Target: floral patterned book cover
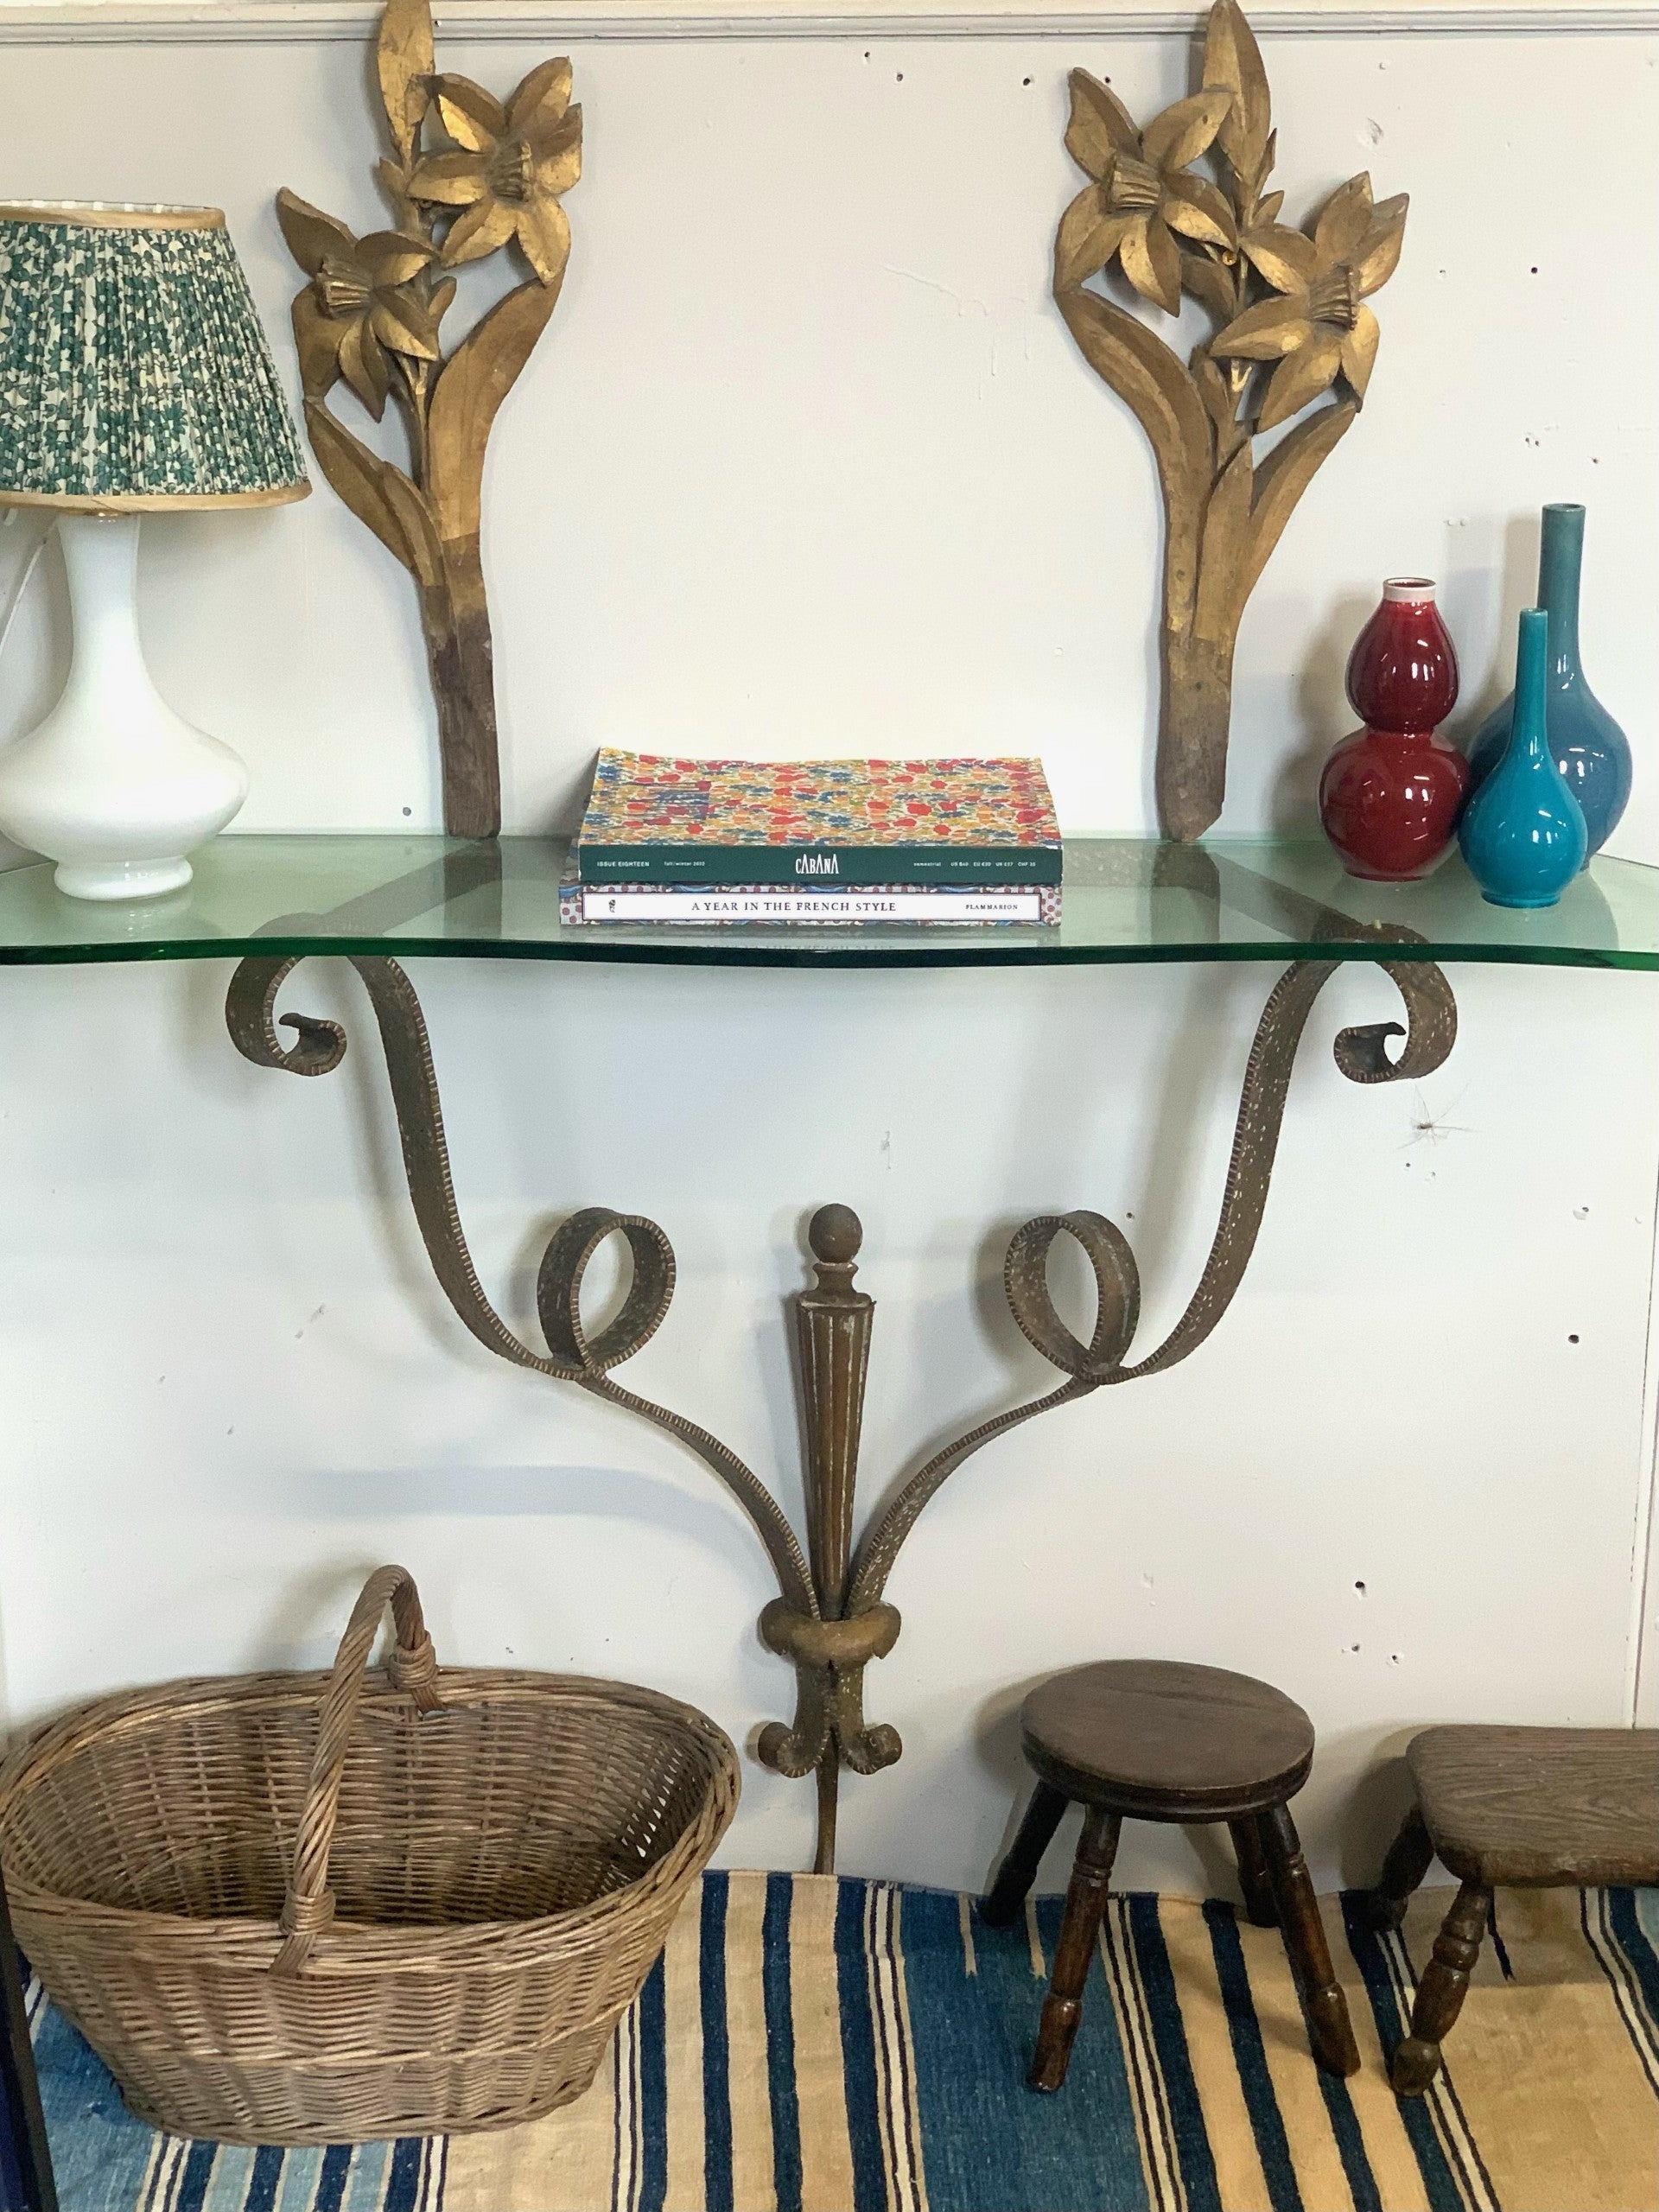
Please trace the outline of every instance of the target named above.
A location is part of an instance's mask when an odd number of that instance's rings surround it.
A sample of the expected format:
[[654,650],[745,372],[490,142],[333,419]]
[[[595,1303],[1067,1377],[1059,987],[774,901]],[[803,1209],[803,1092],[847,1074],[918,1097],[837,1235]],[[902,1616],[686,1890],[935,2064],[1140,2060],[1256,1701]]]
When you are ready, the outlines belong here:
[[958,887],[1056,886],[1061,878],[1061,843],[1054,807],[1040,761],[1033,758],[756,761],[644,756],[607,747],[599,755],[591,796],[575,849],[577,877],[582,884],[859,886]]

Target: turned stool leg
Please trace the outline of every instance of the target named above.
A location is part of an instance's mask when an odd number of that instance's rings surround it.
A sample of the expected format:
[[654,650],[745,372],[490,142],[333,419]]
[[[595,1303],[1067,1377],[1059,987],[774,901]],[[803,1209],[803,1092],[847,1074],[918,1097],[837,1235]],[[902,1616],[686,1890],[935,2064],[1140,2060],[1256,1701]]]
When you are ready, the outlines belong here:
[[1068,1802],[1062,1791],[1039,1780],[1018,1831],[979,1909],[981,1919],[992,1927],[1009,1926],[1018,1916],[1035,1878],[1041,1858],[1053,1837]]
[[1281,1804],[1258,1815],[1258,1828],[1275,1897],[1290,1961],[1306,2016],[1311,2045],[1317,2064],[1326,2072],[1344,2076],[1357,2073],[1360,2062],[1344,1994],[1336,1980],[1313,1890],[1288,1808]]
[[1279,1919],[1271,1879],[1254,1816],[1228,1822],[1235,1847],[1238,1872],[1248,1916],[1253,1924],[1266,1928],[1277,1926]]
[[1403,1923],[1408,1898],[1421,1883],[1433,1858],[1433,1847],[1421,1810],[1411,1809],[1388,1853],[1376,1888],[1370,1896],[1369,1917],[1377,1929],[1399,1929]]
[[1055,2092],[1064,2084],[1082,2009],[1082,1994],[1096,1947],[1121,1826],[1120,1817],[1093,1806],[1088,1809],[1071,1880],[1048,1993],[1044,2003],[1036,2050],[1027,2081],[1032,2088]]
[[1395,2051],[1389,2070],[1391,2086],[1401,2096],[1423,2094],[1441,2066],[1440,2044],[1458,2018],[1486,1927],[1491,1891],[1477,1882],[1465,1881],[1437,1936],[1431,1960],[1419,1982],[1409,2033]]

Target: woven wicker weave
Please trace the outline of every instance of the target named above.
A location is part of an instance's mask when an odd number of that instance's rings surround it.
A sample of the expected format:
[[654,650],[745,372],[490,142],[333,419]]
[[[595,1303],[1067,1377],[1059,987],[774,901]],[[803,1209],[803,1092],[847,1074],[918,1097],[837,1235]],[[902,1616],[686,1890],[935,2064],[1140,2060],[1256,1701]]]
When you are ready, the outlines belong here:
[[[389,1566],[369,1579],[330,1673],[179,1681],[83,1705],[35,1734],[0,1769],[0,1846],[17,1933],[52,1996],[117,2075],[131,2110],[159,2128],[232,2142],[310,2144],[501,2126],[528,2120],[579,2094],[592,2080],[617,2016],[640,1990],[684,1894],[733,1816],[740,1785],[736,1755],[727,1736],[699,1712],[641,1688],[526,1672],[437,1668],[410,1575]],[[365,1667],[389,1601],[398,1644],[385,1675]]]

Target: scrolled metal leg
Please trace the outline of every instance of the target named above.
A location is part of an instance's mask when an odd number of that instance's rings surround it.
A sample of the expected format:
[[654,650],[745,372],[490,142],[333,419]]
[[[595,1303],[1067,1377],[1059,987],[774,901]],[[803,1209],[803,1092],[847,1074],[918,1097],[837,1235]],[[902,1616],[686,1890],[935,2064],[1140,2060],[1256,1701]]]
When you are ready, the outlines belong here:
[[[1314,1002],[1340,963],[1296,963],[1281,976],[1262,1010],[1246,1068],[1217,1225],[1199,1282],[1184,1313],[1161,1345],[1136,1363],[1126,1363],[1139,1313],[1139,1274],[1130,1246],[1111,1222],[1086,1210],[1037,1217],[1017,1231],[1008,1248],[1003,1278],[1010,1310],[1023,1334],[1067,1378],[1055,1391],[980,1423],[934,1453],[862,1535],[854,1560],[849,1603],[855,1611],[880,1599],[903,1543],[931,1497],[984,1443],[1019,1425],[1089,1393],[1165,1371],[1195,1351],[1224,1316],[1244,1276],[1265,1211],[1296,1052]],[[1344,1028],[1335,1039],[1332,1056],[1347,1079],[1365,1085],[1421,1077],[1442,1064],[1456,1039],[1456,1005],[1442,973],[1431,963],[1379,959],[1405,1001],[1408,1026],[1389,1022]],[[1053,1242],[1063,1234],[1077,1242],[1090,1263],[1096,1284],[1096,1318],[1089,1343],[1084,1344],[1058,1317],[1048,1289],[1046,1261]],[[1313,918],[1332,938],[1353,937],[1359,927],[1344,917],[1316,911]],[[1371,941],[1399,946],[1410,933],[1395,930]],[[1387,1040],[1403,1034],[1403,1047],[1391,1061]]]
[[[1008,1249],[1004,1286],[1018,1326],[1065,1379],[1044,1395],[980,1422],[931,1457],[853,1547],[852,1518],[874,1302],[852,1283],[861,1229],[849,1208],[822,1208],[811,1224],[817,1284],[796,1300],[806,1438],[807,1545],[804,1550],[770,1489],[725,1443],[683,1416],[625,1389],[612,1372],[643,1347],[666,1318],[675,1284],[674,1253],[661,1229],[644,1217],[589,1208],[561,1224],[545,1249],[537,1288],[547,1352],[526,1345],[497,1313],[480,1283],[459,1218],[429,1040],[413,984],[392,959],[348,955],[372,1000],[384,1051],[411,1202],[436,1280],[463,1325],[497,1357],[579,1387],[677,1437],[726,1487],[749,1517],[770,1559],[781,1597],[763,1616],[762,1636],[797,1669],[797,1717],[761,1732],[760,1758],[780,1773],[818,1776],[818,1868],[833,1867],[839,1767],[869,1775],[896,1761],[902,1749],[896,1730],[864,1720],[864,1668],[893,1648],[899,1616],[883,1602],[887,1580],[911,1528],[943,1482],[990,1439],[1099,1389],[1160,1372],[1191,1354],[1225,1314],[1247,1267],[1263,1213],[1296,1047],[1315,999],[1337,963],[1300,963],[1285,971],[1268,999],[1247,1065],[1217,1230],[1198,1288],[1170,1336],[1142,1361],[1126,1364],[1139,1313],[1139,1275],[1128,1243],[1111,1222],[1086,1210],[1037,1217],[1018,1230]],[[1424,1075],[1445,1059],[1455,1033],[1455,1008],[1443,976],[1430,964],[1380,959],[1407,1004],[1404,1047],[1390,1062],[1385,1043],[1400,1025],[1376,1024],[1340,1032],[1333,1052],[1344,1076],[1365,1084]],[[313,1077],[337,1067],[347,1046],[340,1024],[284,1014],[294,1043],[281,1039],[275,1001],[296,959],[260,955],[239,963],[226,997],[226,1023],[238,1050],[256,1065]],[[1077,1241],[1093,1268],[1096,1315],[1086,1344],[1058,1319],[1046,1286],[1047,1255],[1061,1235]],[[595,1335],[587,1332],[581,1312],[582,1280],[594,1253],[613,1235],[629,1244],[633,1277],[620,1314]],[[1354,936],[1357,925],[1327,915],[1319,933]],[[1402,945],[1405,931],[1368,934],[1366,944]]]

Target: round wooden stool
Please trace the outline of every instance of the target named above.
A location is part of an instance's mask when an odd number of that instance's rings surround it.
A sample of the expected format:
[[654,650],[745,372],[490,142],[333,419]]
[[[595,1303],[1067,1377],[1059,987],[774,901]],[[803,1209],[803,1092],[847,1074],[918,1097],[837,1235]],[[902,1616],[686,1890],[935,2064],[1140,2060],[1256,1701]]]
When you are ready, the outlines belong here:
[[1233,1836],[1249,1916],[1259,1926],[1281,1925],[1304,2007],[1314,2058],[1325,2071],[1345,2076],[1357,2070],[1359,2057],[1287,1802],[1307,1778],[1315,1737],[1307,1714],[1288,1697],[1258,1680],[1210,1667],[1166,1662],[1125,1661],[1088,1664],[1053,1677],[1027,1697],[1020,1717],[1024,1754],[1039,1779],[1021,1826],[979,1910],[990,1926],[1009,1925],[1018,1915],[1069,1801],[1086,1808],[1028,2084],[1038,2090],[1061,2088],[1081,2014],[1082,1993],[1096,1943],[1122,1821],[1125,1817],[1183,1824],[1226,1821]]

